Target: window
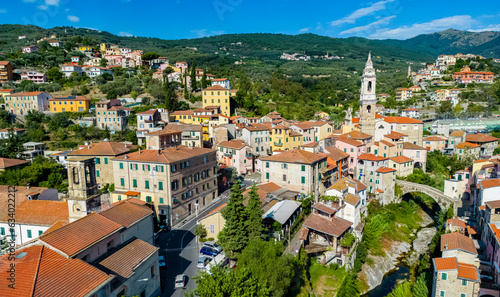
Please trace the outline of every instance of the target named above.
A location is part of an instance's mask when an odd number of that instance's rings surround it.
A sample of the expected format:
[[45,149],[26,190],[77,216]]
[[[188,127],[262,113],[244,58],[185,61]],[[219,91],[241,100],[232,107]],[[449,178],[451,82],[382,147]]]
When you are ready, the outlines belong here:
[[164,198],[160,197],[159,199],[159,203],[162,204],[164,203]]
[[145,189],[149,189],[150,188],[149,184],[149,181],[147,180],[145,180]]
[[104,164],[108,164],[108,158],[104,158]]
[[305,184],[305,177],[301,177],[301,183],[304,184]]
[[354,150],[355,149],[351,148],[351,152],[354,152]]
[[153,200],[152,199],[151,196],[146,196],[146,202],[149,203]]
[[123,188],[124,184],[124,178],[120,178],[120,186],[122,186]]
[[133,187],[136,188],[137,188],[137,180],[135,179],[133,179]]
[[31,230],[27,230],[27,236],[28,238],[32,238],[32,231]]
[[445,297],[445,291],[441,290],[440,293],[439,297],[440,296],[441,297]]
[[283,175],[283,181],[286,181],[286,175]]
[[100,158],[95,158],[95,164],[100,164]]
[[215,227],[212,223],[210,226],[210,233],[213,233],[211,234],[215,233]]
[[305,169],[305,165],[302,165],[301,167],[301,171],[303,171],[304,173]]
[[0,235],[5,235],[5,228],[4,227],[0,227]]
[[41,236],[43,233],[43,231],[41,230],[38,231],[38,236]]
[[100,177],[100,173],[99,170],[96,170],[96,177]]
[[175,172],[176,170],[176,165],[174,164],[175,165],[171,165],[171,172]]
[[269,162],[266,162],[266,168],[269,168]]
[[175,180],[171,182],[171,190],[177,190],[178,188],[178,180]]
[[150,269],[151,273],[151,278],[155,277],[155,265],[153,264]]
[[269,173],[266,173],[266,179],[269,179]]
[[462,285],[467,286],[467,280],[462,280]]
[[158,188],[159,190],[163,190],[163,182],[159,181],[161,182],[158,182]]
[[118,201],[121,201],[121,195],[118,195]]
[[123,169],[123,163],[119,163],[119,169]]
[[[466,293],[460,293],[460,297],[466,297],[467,296]],[[465,280],[465,282],[466,282],[466,281]]]
[[443,280],[447,280],[447,273],[443,272],[441,275],[441,279]]

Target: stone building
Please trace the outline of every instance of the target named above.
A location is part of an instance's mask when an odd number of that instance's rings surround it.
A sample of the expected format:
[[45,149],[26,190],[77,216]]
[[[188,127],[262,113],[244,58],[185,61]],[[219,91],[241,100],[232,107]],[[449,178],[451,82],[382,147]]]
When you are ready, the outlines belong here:
[[374,136],[375,134],[375,124],[376,100],[376,80],[375,69],[373,68],[373,64],[371,60],[371,53],[370,51],[363,73],[361,86],[360,107],[360,118],[359,125],[361,129],[361,132]]
[[127,118],[130,113],[131,109],[121,106],[120,100],[116,99],[110,99],[112,100],[99,102],[95,103],[97,123],[97,127],[101,129],[105,129],[107,128],[112,131],[123,131],[127,126],[128,122],[128,118]]
[[16,93],[4,96],[5,100],[5,109],[11,113],[17,115],[24,115],[31,111],[43,112],[49,110],[49,100],[52,96],[44,92],[26,92],[22,93]]

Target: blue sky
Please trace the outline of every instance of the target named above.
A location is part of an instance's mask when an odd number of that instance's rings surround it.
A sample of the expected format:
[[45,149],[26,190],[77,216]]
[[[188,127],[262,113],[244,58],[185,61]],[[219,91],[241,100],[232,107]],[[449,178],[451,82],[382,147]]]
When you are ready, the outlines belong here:
[[105,31],[124,36],[142,36],[169,39],[191,38],[228,33],[254,33],[258,32],[291,34],[312,33],[334,37],[344,37],[357,36],[375,39],[384,39],[388,38],[405,39],[421,34],[430,33],[451,28],[475,31],[495,30],[500,32],[500,0],[482,0],[476,3],[460,0],[451,1],[447,0],[436,1],[424,0],[341,1],[255,0],[166,0],[160,1],[134,0],[0,0],[0,24],[32,24],[47,28],[58,26],[84,27]]

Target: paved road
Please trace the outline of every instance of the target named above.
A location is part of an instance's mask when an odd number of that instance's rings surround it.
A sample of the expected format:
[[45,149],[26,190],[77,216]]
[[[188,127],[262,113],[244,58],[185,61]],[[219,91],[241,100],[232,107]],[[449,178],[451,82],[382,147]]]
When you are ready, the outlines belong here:
[[[160,247],[160,254],[165,257],[167,268],[161,272],[162,285],[162,296],[170,296],[179,297],[183,296],[184,289],[174,289],[174,284],[175,276],[183,273],[188,275],[187,290],[193,290],[196,286],[195,281],[190,279],[199,272],[196,266],[199,256],[199,251],[201,247],[193,233],[194,228],[197,222],[197,218],[193,218],[181,226],[176,226],[176,229],[161,235],[157,243]],[[200,212],[199,219],[209,212],[227,201],[229,190],[218,196],[221,198]]]

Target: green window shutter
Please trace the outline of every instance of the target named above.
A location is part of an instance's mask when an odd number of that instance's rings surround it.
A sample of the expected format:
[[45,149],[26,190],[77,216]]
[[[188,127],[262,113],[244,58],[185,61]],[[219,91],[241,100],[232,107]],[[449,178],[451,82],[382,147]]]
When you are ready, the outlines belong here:
[[447,273],[442,273],[441,276],[442,281],[443,280],[447,280]]
[[301,167],[301,171],[305,171],[305,165],[302,165]]
[[123,169],[123,163],[119,163],[119,169]]
[[131,162],[130,167],[130,169],[133,170],[133,164]]
[[145,171],[145,164],[142,164],[142,170]]
[[123,188],[124,184],[124,178],[120,178],[120,186],[122,186]]
[[266,173],[266,179],[269,179],[269,173]]
[[150,196],[146,196],[146,202],[149,203],[152,201],[152,200]]
[[161,205],[162,204],[164,203],[164,199],[160,197],[159,200]]
[[28,238],[32,238],[32,231],[31,230],[27,230],[27,236]]
[[100,173],[99,170],[96,170],[96,177],[100,177]]
[[148,171],[152,170],[150,169],[150,165],[147,165]]
[[121,201],[121,195],[118,195],[118,201]]
[[467,286],[467,280],[462,280],[462,285]]
[[133,187],[136,188],[137,188],[137,180],[135,179],[133,179]]
[[305,184],[305,177],[301,177],[301,183],[304,184]]
[[161,172],[164,172],[164,166],[160,166],[161,170]]
[[149,182],[147,179],[145,182],[145,189],[149,189],[150,187],[149,186]]
[[5,235],[5,228],[4,227],[0,227],[0,235]]
[[100,164],[100,158],[95,158],[95,164]]
[[38,236],[41,236],[43,233],[43,231],[41,230],[38,231]]
[[104,164],[108,164],[108,158],[104,158]]
[[158,185],[159,190],[163,190],[163,182],[159,182]]

